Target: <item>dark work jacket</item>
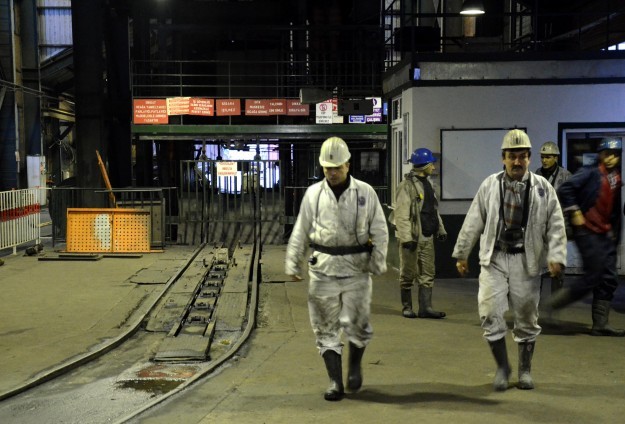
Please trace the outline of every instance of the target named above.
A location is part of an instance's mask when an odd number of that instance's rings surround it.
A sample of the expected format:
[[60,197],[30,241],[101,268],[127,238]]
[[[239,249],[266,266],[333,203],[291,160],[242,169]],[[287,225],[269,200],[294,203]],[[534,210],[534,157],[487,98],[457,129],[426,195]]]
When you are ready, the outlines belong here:
[[[577,209],[581,210],[584,214],[596,204],[600,191],[602,175],[597,165],[593,166],[585,166],[581,168],[559,187],[557,191],[562,207],[563,213],[570,212]],[[613,208],[610,218],[613,234],[618,244],[620,236],[621,220],[621,203],[620,188],[614,191]]]

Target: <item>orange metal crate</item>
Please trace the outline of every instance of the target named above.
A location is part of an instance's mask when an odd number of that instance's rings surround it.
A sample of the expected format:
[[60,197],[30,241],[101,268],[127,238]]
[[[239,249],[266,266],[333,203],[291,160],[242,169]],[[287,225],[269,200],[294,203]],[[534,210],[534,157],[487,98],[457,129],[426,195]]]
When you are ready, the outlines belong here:
[[118,252],[129,253],[150,252],[150,230],[151,221],[149,211],[136,209],[114,208],[67,208],[66,252]]

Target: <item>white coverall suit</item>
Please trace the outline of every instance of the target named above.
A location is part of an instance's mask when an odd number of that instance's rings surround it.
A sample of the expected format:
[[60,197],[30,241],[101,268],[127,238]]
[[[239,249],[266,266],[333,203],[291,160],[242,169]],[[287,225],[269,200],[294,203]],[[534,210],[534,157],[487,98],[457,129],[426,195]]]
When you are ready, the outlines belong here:
[[[304,258],[308,260],[307,251],[314,264],[309,262],[309,281],[308,300],[310,322],[316,337],[316,343],[322,356],[328,349],[342,354],[341,329],[345,332],[350,342],[359,347],[366,347],[372,336],[372,328],[369,322],[372,287],[371,273],[377,275],[383,274],[387,270],[386,259],[388,243],[388,229],[385,216],[376,193],[371,186],[350,176],[349,186],[340,196],[338,201],[325,179],[311,186],[306,191],[287,247],[285,269],[286,275],[301,275]],[[369,239],[373,245],[373,251],[340,255],[324,253],[309,247],[311,243],[331,248],[341,246],[367,246]]]
[[479,277],[478,307],[485,338],[491,343],[505,336],[508,328],[503,314],[508,310],[508,297],[514,313],[514,339],[516,343],[533,342],[542,329],[538,324],[538,305],[540,297],[540,282],[539,275],[548,262],[566,264],[566,244],[565,223],[555,189],[546,179],[530,172],[524,177],[529,179],[529,212],[524,241],[525,253],[509,254],[495,249],[500,217],[500,188],[503,172],[488,176],[481,185],[469,209],[458,237],[452,256],[457,259],[466,260],[476,242],[480,239],[479,261],[481,268]]

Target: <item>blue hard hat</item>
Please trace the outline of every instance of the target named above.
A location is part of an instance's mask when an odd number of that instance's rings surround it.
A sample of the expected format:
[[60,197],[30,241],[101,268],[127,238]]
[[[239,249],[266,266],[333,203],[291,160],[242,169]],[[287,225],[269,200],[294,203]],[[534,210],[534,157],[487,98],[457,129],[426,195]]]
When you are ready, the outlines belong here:
[[412,154],[410,158],[411,163],[416,166],[423,166],[427,164],[435,162],[436,160],[432,153],[429,149],[425,148],[417,148]]
[[413,152],[410,156],[410,163],[416,166],[421,166],[426,165],[429,163],[436,162],[436,158],[432,154],[432,150],[424,148],[419,148]]
[[603,138],[600,142],[597,151],[600,152],[604,150],[622,150],[622,142],[620,138]]

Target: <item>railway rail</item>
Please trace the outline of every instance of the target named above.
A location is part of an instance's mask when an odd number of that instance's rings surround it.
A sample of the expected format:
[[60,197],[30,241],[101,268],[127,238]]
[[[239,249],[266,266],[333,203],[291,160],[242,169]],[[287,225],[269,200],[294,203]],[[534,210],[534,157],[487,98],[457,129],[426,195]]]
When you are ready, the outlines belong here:
[[74,422],[111,422],[124,423],[208,376],[234,356],[250,335],[255,325],[258,293],[260,244],[226,246],[217,244],[200,246],[181,269],[167,282],[160,295],[134,323],[122,335],[93,351],[44,374],[3,396],[0,408],[3,416],[10,416],[13,411],[21,422],[67,422],[67,411],[71,409]]

